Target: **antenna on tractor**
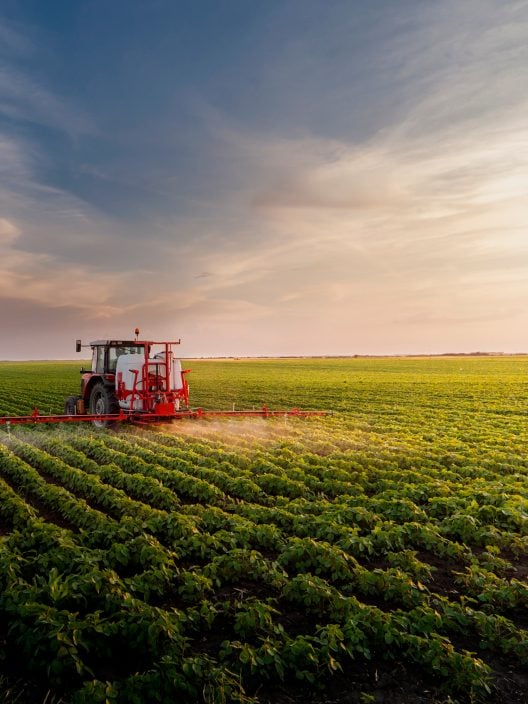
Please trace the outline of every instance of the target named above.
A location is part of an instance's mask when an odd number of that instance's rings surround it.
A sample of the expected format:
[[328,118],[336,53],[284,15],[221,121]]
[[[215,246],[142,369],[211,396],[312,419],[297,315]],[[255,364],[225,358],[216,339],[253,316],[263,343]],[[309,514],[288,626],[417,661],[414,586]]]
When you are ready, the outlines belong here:
[[138,339],[140,332],[140,330],[137,326],[135,329],[135,340],[138,341]]

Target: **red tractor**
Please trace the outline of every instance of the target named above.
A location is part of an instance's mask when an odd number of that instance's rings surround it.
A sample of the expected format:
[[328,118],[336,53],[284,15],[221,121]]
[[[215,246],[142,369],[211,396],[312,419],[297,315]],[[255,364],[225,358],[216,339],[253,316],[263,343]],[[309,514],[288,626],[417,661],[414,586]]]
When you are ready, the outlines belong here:
[[[124,416],[173,417],[189,409],[189,388],[185,376],[190,370],[183,370],[180,360],[174,358],[172,345],[180,344],[180,340],[171,342],[139,341],[137,337],[140,331],[136,329],[136,340],[96,340],[89,345],[92,349],[92,363],[90,371],[81,369],[81,395],[67,397],[65,404],[65,415],[86,415],[101,417],[93,421],[97,427],[106,427]],[[79,353],[84,345],[77,339],[76,349]]]

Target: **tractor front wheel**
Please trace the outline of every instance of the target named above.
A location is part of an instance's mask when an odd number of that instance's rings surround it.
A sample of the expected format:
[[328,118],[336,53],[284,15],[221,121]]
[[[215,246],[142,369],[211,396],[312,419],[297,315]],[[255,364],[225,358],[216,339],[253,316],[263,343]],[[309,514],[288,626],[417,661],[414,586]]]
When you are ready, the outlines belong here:
[[64,414],[70,416],[77,415],[77,402],[80,397],[78,396],[70,396],[65,400]]
[[[109,414],[118,414],[120,410],[118,402],[112,390],[99,383],[94,386],[90,395],[90,414],[103,416]],[[116,421],[110,420],[93,420],[92,423],[97,428],[106,428],[110,427],[116,423]]]

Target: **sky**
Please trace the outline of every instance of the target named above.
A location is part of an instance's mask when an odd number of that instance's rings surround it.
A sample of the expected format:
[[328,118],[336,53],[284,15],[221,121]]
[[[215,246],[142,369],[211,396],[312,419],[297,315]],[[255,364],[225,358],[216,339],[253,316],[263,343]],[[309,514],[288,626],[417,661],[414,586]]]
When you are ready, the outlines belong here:
[[3,0],[0,9],[0,359],[75,359],[75,339],[130,338],[136,325],[144,339],[182,339],[181,356],[329,355],[528,351],[528,0],[135,0]]

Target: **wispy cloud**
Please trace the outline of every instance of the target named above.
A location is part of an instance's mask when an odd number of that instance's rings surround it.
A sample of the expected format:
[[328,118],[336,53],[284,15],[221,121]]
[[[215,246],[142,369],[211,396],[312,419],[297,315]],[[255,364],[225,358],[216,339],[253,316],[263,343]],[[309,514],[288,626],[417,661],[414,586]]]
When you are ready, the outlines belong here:
[[38,56],[39,49],[27,33],[0,17],[0,115],[11,120],[38,124],[62,131],[69,135],[93,133],[94,127],[93,121],[79,109],[69,104],[67,100],[61,99],[40,80],[35,78],[22,68],[23,62],[27,62],[28,58]]
[[14,57],[21,58],[26,58],[33,53],[33,44],[24,31],[11,22],[8,22],[6,19],[0,18],[0,56],[10,58]]
[[[34,306],[66,333],[76,319],[88,335],[113,335],[146,321],[152,335],[164,334],[168,326],[194,341],[187,353],[317,353],[439,351],[457,349],[528,347],[528,320],[521,304],[528,294],[526,222],[528,218],[528,104],[523,87],[528,84],[528,3],[469,0],[464,4],[449,2],[417,6],[391,30],[397,14],[387,6],[382,45],[349,49],[354,23],[346,4],[324,19],[323,42],[313,42],[312,71],[329,82],[305,82],[295,94],[295,77],[305,76],[299,59],[306,54],[306,42],[281,46],[258,73],[263,85],[260,99],[291,110],[299,124],[287,119],[271,129],[220,108],[206,94],[192,104],[200,124],[180,125],[174,112],[114,135],[105,131],[96,118],[40,82],[16,62],[36,49],[19,31],[0,23],[0,37],[6,37],[5,65],[0,77],[0,114],[7,118],[0,128],[0,298],[15,315]],[[76,162],[62,179],[48,176],[59,170],[58,156],[27,126],[35,123],[57,132],[74,145],[62,160]],[[366,114],[373,110],[372,124],[355,130],[342,116]],[[328,59],[334,28],[340,64]],[[362,56],[373,78],[372,87],[358,68]],[[303,122],[306,105],[314,105],[314,119]],[[120,199],[120,209],[110,209],[104,203]],[[90,146],[98,145],[102,155],[91,158]],[[349,22],[339,22],[339,13],[345,13]],[[303,110],[292,111],[296,99]],[[310,334],[318,329],[317,345]],[[330,112],[344,111],[338,120]]]
[[77,110],[73,109],[65,102],[60,100],[52,93],[23,72],[13,67],[0,67],[0,113],[11,119],[33,122],[60,130],[72,136],[82,133],[90,133],[94,132],[94,126],[88,117]]

